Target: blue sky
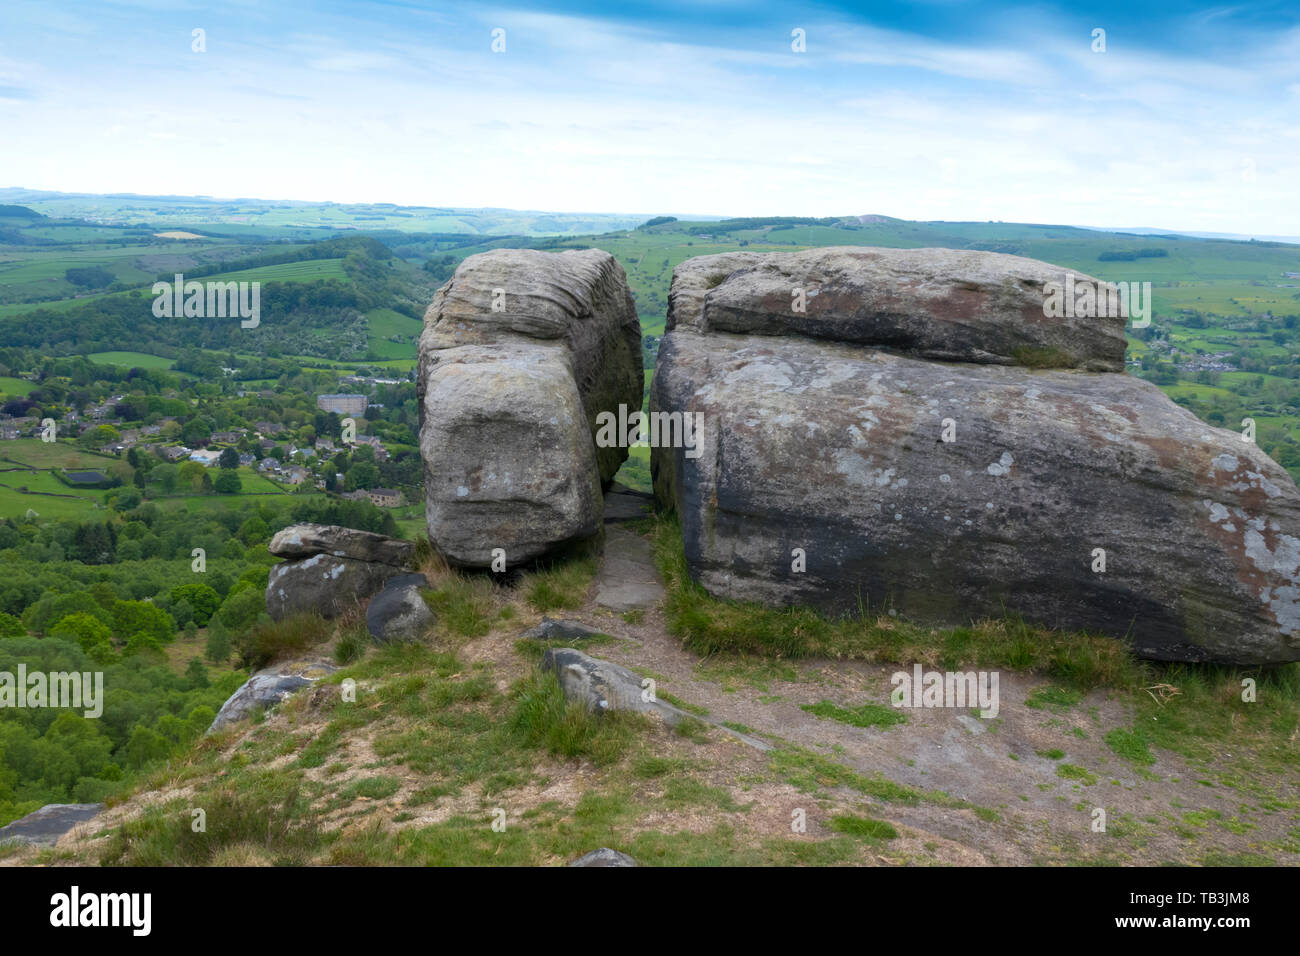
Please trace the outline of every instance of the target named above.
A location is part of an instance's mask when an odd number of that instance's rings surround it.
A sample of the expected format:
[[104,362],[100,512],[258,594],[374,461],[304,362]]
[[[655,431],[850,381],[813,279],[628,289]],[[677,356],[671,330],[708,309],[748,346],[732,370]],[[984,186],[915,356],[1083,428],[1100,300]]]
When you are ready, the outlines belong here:
[[[156,193],[610,212],[825,215],[879,213],[917,219],[1034,221],[1265,234],[1300,234],[1300,5],[1276,3],[1209,6],[1182,4],[976,4],[949,0],[903,5],[686,3],[627,6],[606,2],[482,5],[411,2],[317,3],[5,0],[0,16],[0,185],[71,191]],[[505,53],[491,52],[493,29],[505,29]],[[191,51],[195,28],[206,31],[206,53]],[[791,50],[794,29],[805,31],[806,53]],[[1093,30],[1105,30],[1105,52],[1094,52]]]

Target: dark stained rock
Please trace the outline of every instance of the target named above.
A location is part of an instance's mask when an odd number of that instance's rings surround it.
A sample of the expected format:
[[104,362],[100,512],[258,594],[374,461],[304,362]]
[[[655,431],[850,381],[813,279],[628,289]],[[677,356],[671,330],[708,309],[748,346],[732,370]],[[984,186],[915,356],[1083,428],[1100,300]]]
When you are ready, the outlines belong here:
[[558,620],[547,617],[543,617],[542,621],[537,625],[523,632],[520,637],[527,639],[540,640],[575,640],[604,635],[604,632],[576,621]]
[[[661,344],[650,408],[703,413],[703,455],[689,459],[681,449],[657,448],[651,453],[656,495],[681,516],[691,575],[713,594],[774,605],[807,604],[833,613],[890,608],[920,622],[951,626],[1017,611],[1034,624],[1106,634],[1128,640],[1139,655],[1157,659],[1255,664],[1300,659],[1300,494],[1285,471],[1239,434],[1206,425],[1147,383],[1127,375],[934,362],[802,336],[743,335],[678,327]],[[794,570],[796,548],[806,554],[806,571]],[[1105,551],[1105,572],[1093,571],[1098,549]],[[955,441],[942,440],[946,419],[955,427]]]
[[317,613],[326,618],[334,617],[351,607],[360,607],[372,595],[381,590],[387,580],[401,573],[394,565],[322,554],[310,557],[277,564],[270,569],[266,598],[267,612],[275,621],[297,613]]
[[366,613],[366,622],[369,633],[378,643],[388,643],[420,640],[436,622],[437,618],[426,602],[421,592],[429,586],[424,574],[407,574],[389,579],[384,588],[370,600]]

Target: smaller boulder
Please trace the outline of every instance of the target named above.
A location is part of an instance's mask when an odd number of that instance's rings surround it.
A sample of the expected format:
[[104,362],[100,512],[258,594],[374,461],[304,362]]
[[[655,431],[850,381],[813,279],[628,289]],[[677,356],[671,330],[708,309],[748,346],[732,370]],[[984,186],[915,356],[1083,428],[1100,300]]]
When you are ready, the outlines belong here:
[[555,673],[567,698],[583,703],[589,711],[599,714],[620,710],[644,713],[659,713],[670,726],[674,726],[688,715],[651,694],[640,676],[617,664],[592,657],[572,648],[547,648],[541,664],[542,671]]
[[317,613],[326,618],[335,617],[351,606],[359,604],[383,588],[386,581],[399,573],[398,567],[388,564],[322,554],[285,562],[271,567],[265,601],[268,613],[275,621],[297,613]]
[[421,590],[430,587],[424,574],[405,574],[389,579],[383,590],[374,596],[366,610],[366,622],[368,630],[374,640],[380,643],[389,643],[419,640],[436,622],[437,618],[424,599]]
[[281,663],[254,674],[224,703],[207,731],[211,734],[250,716],[255,712],[280,703],[298,691],[313,684],[336,669],[333,665],[322,660],[311,659]]
[[606,847],[603,847],[590,852],[568,864],[571,867],[638,867],[637,861],[629,855]]
[[322,554],[361,561],[382,563],[400,568],[408,565],[414,556],[414,543],[374,533],[339,526],[305,523],[286,527],[274,535],[269,545],[271,554],[290,559],[304,558]]

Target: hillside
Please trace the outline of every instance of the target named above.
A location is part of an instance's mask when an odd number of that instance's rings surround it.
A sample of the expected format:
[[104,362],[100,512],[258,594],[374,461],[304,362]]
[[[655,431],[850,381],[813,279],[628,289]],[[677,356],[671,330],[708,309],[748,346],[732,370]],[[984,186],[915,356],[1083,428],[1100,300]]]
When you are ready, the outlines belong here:
[[[589,556],[517,577],[505,587],[425,562],[440,623],[420,644],[372,649],[358,620],[286,624],[267,639],[308,639],[294,651],[344,666],[269,714],[191,744],[110,800],[110,809],[51,848],[0,850],[0,864],[269,865],[557,865],[607,845],[650,865],[1210,865],[1300,863],[1300,794],[1295,791],[1297,698],[1294,669],[1262,677],[1258,707],[1234,705],[1241,684],[1233,671],[1134,663],[1112,641],[1036,632],[1008,619],[950,632],[919,629],[887,617],[846,622],[811,643],[805,635],[814,621],[711,600],[685,579],[677,529],[665,522],[637,521],[608,532],[651,542],[658,562],[633,572],[665,585],[666,599],[619,612],[601,604],[614,566]],[[658,696],[695,716],[671,729],[654,716],[588,716],[535,668],[544,648],[568,643],[654,680]],[[898,711],[888,703],[899,661],[1001,669],[1001,710],[991,722],[948,709]],[[523,636],[547,615],[588,624],[593,637],[549,641]],[[752,640],[755,633],[786,634],[797,651],[773,658]],[[191,832],[191,810],[205,808],[208,832]],[[709,647],[723,634],[736,641],[728,652]],[[1105,829],[1095,829],[1098,806],[1106,808]],[[342,691],[355,681],[355,703]]]

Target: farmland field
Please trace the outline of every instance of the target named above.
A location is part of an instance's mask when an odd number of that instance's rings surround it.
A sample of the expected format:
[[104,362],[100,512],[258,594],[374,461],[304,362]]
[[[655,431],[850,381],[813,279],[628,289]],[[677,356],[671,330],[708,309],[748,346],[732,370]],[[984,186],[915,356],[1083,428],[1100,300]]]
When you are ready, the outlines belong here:
[[0,376],[0,394],[11,395],[24,396],[28,394],[35,388],[35,384],[27,380],[4,376]]
[[127,351],[109,351],[88,354],[87,358],[97,363],[140,368],[158,368],[169,369],[175,364],[173,360],[141,352]]

